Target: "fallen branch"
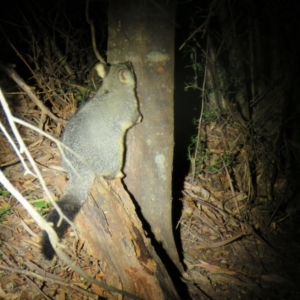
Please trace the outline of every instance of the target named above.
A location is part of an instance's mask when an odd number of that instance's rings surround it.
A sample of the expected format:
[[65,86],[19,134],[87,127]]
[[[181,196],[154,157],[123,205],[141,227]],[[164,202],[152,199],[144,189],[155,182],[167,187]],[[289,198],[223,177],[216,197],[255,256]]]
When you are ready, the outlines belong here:
[[[58,256],[72,268],[72,269],[89,282],[99,286],[104,289],[109,291],[118,293],[123,295],[129,298],[137,300],[141,299],[139,297],[125,291],[112,287],[100,282],[89,276],[80,268],[74,264],[71,260],[62,250],[63,246],[59,242],[58,236],[53,228],[35,209],[22,195],[10,182],[6,177],[0,169],[0,181],[5,188],[19,201],[39,226],[42,229],[46,231],[49,237],[52,246],[55,250]],[[20,156],[24,153],[26,156],[32,167],[34,172],[29,169],[25,163],[25,160],[23,160],[26,173],[29,173],[34,176],[37,177],[41,184],[41,185],[47,196],[54,205],[55,207],[64,218],[66,218],[52,198],[50,193],[45,184],[44,180],[31,155],[28,149],[24,143],[15,124],[7,103],[0,88],[0,101],[3,107],[5,113],[7,117],[12,130],[19,144],[19,149],[16,145],[12,146],[19,151],[18,155]]]
[[23,90],[30,98],[42,111],[42,112],[46,114],[55,121],[64,125],[66,125],[67,121],[57,117],[40,101],[32,91],[31,89],[17,73],[12,67],[10,67],[4,66],[1,62],[0,64],[0,69],[4,72],[17,83],[18,87],[19,85]]

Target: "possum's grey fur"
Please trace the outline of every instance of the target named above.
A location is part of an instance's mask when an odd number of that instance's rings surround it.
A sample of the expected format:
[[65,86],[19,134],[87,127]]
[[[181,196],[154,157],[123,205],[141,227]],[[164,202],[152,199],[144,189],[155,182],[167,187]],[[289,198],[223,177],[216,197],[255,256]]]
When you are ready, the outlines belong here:
[[[93,98],[85,104],[69,122],[65,129],[62,139],[62,143],[74,151],[77,155],[69,151],[65,148],[63,151],[62,163],[69,176],[69,184],[65,193],[57,203],[64,213],[70,220],[74,219],[87,197],[96,175],[102,176],[108,179],[121,178],[124,176],[122,172],[124,151],[125,134],[127,130],[135,124],[141,121],[141,117],[135,93],[135,77],[131,68],[126,64],[118,64],[108,67],[102,64],[95,66],[98,73],[103,79],[102,85]],[[47,220],[53,224],[55,230],[60,238],[62,237],[69,225],[64,219],[58,228],[57,224],[61,216],[54,209],[49,215]],[[48,235],[44,230],[42,241],[42,251],[46,258],[52,259],[55,253],[49,239]]]

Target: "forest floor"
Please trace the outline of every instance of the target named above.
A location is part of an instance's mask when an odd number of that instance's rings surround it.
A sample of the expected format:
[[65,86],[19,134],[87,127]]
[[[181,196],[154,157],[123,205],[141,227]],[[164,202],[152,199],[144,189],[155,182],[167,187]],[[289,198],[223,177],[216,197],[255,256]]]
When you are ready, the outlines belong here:
[[[187,270],[185,278],[195,283],[210,299],[300,299],[300,247],[299,243],[300,231],[299,205],[300,195],[297,181],[295,191],[291,191],[291,182],[286,174],[278,172],[274,180],[271,175],[275,161],[271,164],[273,153],[256,137],[256,145],[247,145],[247,138],[239,128],[238,122],[231,116],[212,118],[210,111],[203,113],[203,122],[200,127],[200,134],[199,145],[196,157],[189,157],[193,163],[190,174],[185,178],[182,201],[183,207],[180,222],[180,235],[182,244],[184,261]],[[192,299],[200,299],[205,296],[201,295]],[[248,140],[255,141],[253,136]]]
[[[184,189],[182,193],[182,214],[175,230],[180,230],[183,261],[186,269],[181,278],[199,288],[198,292],[193,289],[189,296],[181,296],[184,299],[300,299],[300,251],[299,246],[300,220],[296,209],[287,209],[269,224],[262,217],[261,211],[264,203],[255,202],[249,203],[249,196],[241,189],[233,188],[229,175],[224,167],[221,172],[206,176],[200,173],[196,176],[188,175],[185,180]],[[85,281],[65,264],[56,258],[52,261],[45,260],[40,252],[41,231],[22,205],[1,186],[0,195],[0,299],[93,299],[97,296],[113,299],[110,295],[98,287]],[[60,164],[60,155],[55,143],[45,139],[35,132],[27,128],[19,127],[22,136],[41,172],[46,183],[54,199],[58,199],[65,189],[67,184],[66,175],[57,168]],[[24,197],[44,216],[50,209],[46,196],[35,178],[24,174],[24,169],[4,136],[0,134],[1,156],[0,165],[5,175]],[[97,260],[90,256],[83,240],[78,241],[69,232],[63,241],[67,254],[90,276],[105,282],[105,276]],[[16,113],[23,118],[33,120],[36,113],[34,106],[25,101]],[[57,128],[50,123],[46,130],[56,136]],[[216,126],[211,126],[210,136],[217,136]],[[214,152],[218,153],[221,148],[220,144],[214,147]],[[241,179],[239,186],[244,184]],[[262,228],[262,224],[269,225]]]
[[[247,218],[240,220],[224,209],[224,203],[220,202],[220,198],[216,198],[199,184],[191,184],[186,181],[184,193],[182,218],[180,222],[181,227],[180,231],[183,250],[184,262],[187,269],[185,278],[195,283],[209,298],[205,298],[202,294],[196,295],[192,299],[299,299],[300,293],[299,285],[300,281],[299,248],[299,217],[297,226],[294,219],[290,219],[291,226],[279,226],[271,231],[266,235],[258,234]],[[249,213],[243,203],[242,194],[239,201],[241,213]],[[225,191],[223,200],[227,195]]]

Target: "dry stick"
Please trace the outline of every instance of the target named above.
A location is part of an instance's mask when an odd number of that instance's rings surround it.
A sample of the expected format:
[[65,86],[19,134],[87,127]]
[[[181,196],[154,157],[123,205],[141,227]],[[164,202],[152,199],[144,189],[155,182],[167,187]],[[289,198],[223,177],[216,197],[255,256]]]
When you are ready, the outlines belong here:
[[[20,157],[23,152],[29,161],[33,169],[34,173],[27,167],[24,160],[21,160],[23,164],[25,170],[25,174],[29,173],[38,178],[45,193],[52,203],[55,203],[41,175],[39,170],[36,165],[28,149],[24,143],[14,122],[10,110],[1,90],[0,88],[0,101],[2,105],[4,111],[7,117],[8,121],[17,141],[18,141],[20,149],[18,154]],[[54,234],[53,240],[55,245],[58,245],[58,238],[54,230],[36,211],[31,205],[7,179],[4,174],[0,171],[0,180],[5,187],[9,190],[11,194],[15,196],[17,200],[21,203],[34,219],[40,227],[48,232],[49,229],[49,234]],[[16,145],[13,145],[13,148],[16,149]]]
[[253,184],[251,178],[251,171],[249,159],[248,155],[245,149],[243,148],[241,151],[241,153],[243,156],[245,160],[248,174],[248,191],[247,200],[247,204],[250,204],[251,195],[254,190]]
[[222,161],[226,172],[226,174],[229,184],[232,196],[234,200],[235,204],[236,207],[239,215],[240,218],[241,216],[241,214],[237,200],[237,197],[236,197],[234,189],[230,175],[228,171],[228,169],[224,161],[222,155],[221,157]]
[[85,10],[86,19],[87,23],[91,26],[91,28],[92,44],[94,52],[97,58],[101,63],[106,64],[105,60],[103,58],[100,54],[97,49],[96,41],[95,30],[93,21],[89,19],[88,11],[89,9],[89,0],[87,0],[86,3],[86,12]]
[[[49,134],[43,131],[37,127],[30,124],[24,121],[10,115],[9,116],[13,122],[20,124],[33,130],[46,137],[56,143],[61,154],[64,155],[62,148],[72,153],[78,159],[89,168],[91,168],[89,167],[84,159],[70,148],[62,143],[60,141],[53,137]],[[71,227],[75,229],[75,227],[72,221],[63,213],[61,209],[57,204],[51,197],[50,201],[59,214],[60,218],[57,224],[59,227],[63,220],[64,219],[69,223]],[[65,156],[65,160],[69,165],[77,176],[81,178],[81,176],[68,159]]]
[[[59,212],[60,216],[64,216],[63,215],[62,211],[53,199],[41,175],[39,170],[36,165],[28,149],[24,143],[15,124],[16,121],[26,126],[26,122],[23,122],[12,116],[11,112],[7,103],[4,97],[1,88],[0,91],[0,103],[1,103],[11,128],[19,144],[20,150],[18,150],[12,139],[9,136],[8,141],[11,142],[12,146],[15,150],[23,165],[25,170],[25,174],[30,174],[38,178],[44,191],[45,191],[46,195],[57,211]],[[59,148],[61,143],[53,138],[48,134],[38,129],[33,126],[32,127],[27,124],[28,127],[35,128],[40,133],[44,135],[50,139],[55,141]],[[35,173],[32,172],[27,166],[23,158],[21,159],[23,152],[29,161]],[[64,218],[69,222],[72,227],[73,223],[66,217]],[[6,131],[4,128],[4,135]],[[42,229],[44,228],[40,226]]]
[[[85,164],[87,168],[91,168],[84,159],[83,157],[78,154],[70,148],[49,134],[43,131],[37,127],[24,121],[12,116],[9,111],[8,113],[7,111],[7,117],[11,119],[14,122],[29,128],[39,133],[39,134],[44,136],[56,143],[61,154],[62,155],[64,155],[62,148],[70,152],[79,160],[84,164]],[[60,220],[57,223],[59,227],[61,223],[64,218],[68,223],[69,223],[72,228],[76,228],[75,227],[73,223],[62,211],[55,201],[53,201],[50,197],[50,201],[54,207],[58,212],[60,216]],[[68,159],[64,156],[66,164],[67,162],[70,167],[71,167],[73,171],[77,176],[81,178],[81,176]]]
[[[125,291],[123,291],[100,282],[89,276],[80,268],[78,266],[74,265],[70,258],[61,250],[62,246],[59,242],[58,236],[52,226],[45,220],[39,214],[35,209],[21,194],[10,182],[2,172],[0,169],[0,181],[7,190],[19,201],[32,217],[41,228],[46,231],[49,237],[51,244],[53,248],[56,252],[59,257],[65,262],[76,272],[88,281],[97,285],[104,289],[121,294],[135,300],[140,300],[141,298]],[[24,153],[29,161],[35,173],[34,175],[38,178],[45,193],[52,203],[54,203],[49,191],[47,188],[38,168],[37,167],[29,151],[25,145],[13,120],[10,110],[1,90],[0,88],[0,101],[3,107],[5,113],[7,117],[12,130],[20,146],[20,153]],[[28,168],[27,169],[31,174],[32,172]],[[55,204],[59,210],[60,210],[56,203]]]
[[[21,160],[20,157],[16,157],[14,158],[9,161],[5,163],[2,163],[0,166],[0,168],[10,166],[20,161]],[[38,140],[36,141],[31,144],[27,146],[29,150],[35,147],[36,145],[41,143],[41,140]],[[1,123],[0,121],[1,127],[0,125],[0,130],[1,128],[4,133],[6,130]],[[17,156],[19,156],[19,154],[17,151]],[[11,145],[13,145],[12,143],[14,142],[12,142]],[[13,119],[15,122],[14,118]]]
[[[72,152],[73,154],[78,156],[73,150],[66,146],[58,140],[53,137],[49,134],[34,126],[28,123],[10,115],[10,112],[7,112],[7,116],[9,120],[10,118],[14,123],[18,123],[31,129],[38,132],[39,134],[43,135],[49,139],[56,143],[61,153],[63,153],[62,151],[62,147],[64,147],[68,150]],[[60,215],[60,219],[58,222],[58,227],[60,223],[61,224],[63,218],[69,223],[72,228],[76,228],[75,227],[72,221],[63,213],[61,209],[53,199],[51,196],[49,199],[51,203]],[[40,181],[43,180],[39,172],[37,175],[33,174],[33,176],[37,176]],[[31,161],[31,165],[37,166],[33,160],[33,164]],[[27,169],[27,165],[26,167],[23,167]],[[47,196],[49,197],[48,193]]]
[[104,289],[109,291],[118,293],[123,295],[129,298],[137,300],[141,300],[141,298],[125,291],[112,287],[100,282],[89,276],[79,267],[73,264],[72,260],[61,250],[62,246],[59,243],[57,235],[53,228],[42,218],[34,208],[12,185],[2,172],[0,169],[0,181],[7,190],[19,201],[33,218],[40,227],[46,231],[49,236],[50,241],[52,246],[55,250],[58,256],[72,268],[76,272],[89,282],[97,285]]
[[[2,269],[8,271],[12,273],[17,273],[24,276],[26,280],[27,281],[31,281],[31,285],[32,283],[35,287],[46,299],[51,300],[39,287],[40,286],[37,286],[35,282],[33,282],[31,278],[34,277],[41,279],[40,277],[41,277],[40,275],[36,275],[35,273],[30,271],[17,269],[13,267],[10,267],[3,265],[0,264],[0,269]],[[43,280],[45,281],[48,279],[46,278]]]
[[[47,31],[43,24],[37,16],[34,21],[36,21],[38,26],[45,35],[47,36],[46,41],[47,45],[45,46],[48,56],[48,60],[47,58],[48,65],[51,64],[51,54],[50,52],[54,53],[57,58],[56,65],[58,64],[64,68],[68,75],[66,76],[73,78],[75,74],[75,72],[70,66],[67,61],[67,55],[63,55],[52,36],[48,36]],[[61,37],[65,38],[66,35],[68,39],[68,37],[63,31],[56,27],[54,27],[54,30],[58,32]],[[29,35],[33,37],[34,39],[34,33],[30,30]],[[26,23],[29,28],[28,31],[31,27],[26,19]],[[51,67],[51,72],[52,70],[53,64],[49,67]],[[37,40],[34,44],[38,44]],[[50,50],[50,46],[52,47],[52,51]],[[49,96],[49,101],[51,101],[50,97]],[[23,18],[25,19],[24,15]],[[31,47],[34,48],[34,46]],[[53,74],[53,72],[50,73]]]
[[[200,135],[202,119],[203,115],[204,105],[205,87],[207,71],[207,67],[205,66],[204,73],[203,83],[202,88],[202,94],[201,96],[202,100],[201,105],[201,109],[198,128],[198,132],[196,144],[195,149],[195,154],[193,159],[194,161],[194,166],[195,166],[193,171],[192,178],[194,180],[196,169],[196,161],[197,151],[199,146],[200,140]],[[208,45],[208,40],[207,42],[207,46],[206,53],[207,53]],[[207,62],[207,55],[206,56],[206,61],[205,65],[208,63]]]
[[[4,134],[8,141],[11,145],[16,153],[18,157],[14,161],[16,162],[21,161],[21,163],[26,171],[25,173],[32,174],[34,177],[34,175],[28,168],[23,157],[20,152],[19,152],[17,147],[12,138],[9,134],[6,129],[0,121],[0,128]],[[3,165],[0,166],[3,167]]]
[[62,64],[65,70],[68,74],[69,76],[67,77],[74,77],[75,72],[72,69],[67,62],[67,58],[65,54],[64,56],[61,51],[58,47],[56,43],[55,42],[52,37],[50,39],[49,37],[51,47],[55,50],[54,51],[56,54],[60,63],[61,64]]
[[[49,96],[50,91],[56,90],[55,89],[54,80],[50,78],[48,83],[47,81],[47,84],[43,77],[40,78],[43,80],[43,84],[38,80],[40,79],[36,77],[36,81],[37,80],[40,87],[46,92],[46,96],[53,107],[57,111],[59,111],[59,108],[53,100],[51,96]],[[46,71],[47,73],[52,75],[54,74],[53,65],[52,63],[51,65],[51,53],[49,40],[52,39],[48,37],[44,39],[45,54],[47,57],[47,59],[44,58],[45,62],[47,62],[49,66],[47,68],[48,71]],[[46,115],[44,114],[41,118],[41,119],[39,123],[43,125],[45,123]],[[58,56],[58,50],[54,48],[56,50],[52,51]],[[37,22],[39,23],[38,19]]]
[[[52,119],[59,123],[61,123],[64,125],[68,124],[65,120],[58,118],[39,101],[35,95],[25,83],[12,68],[8,68],[0,64],[0,68],[10,76],[28,95],[44,113],[48,114]],[[4,35],[10,45],[16,53],[21,59],[30,71],[36,80],[40,87],[44,90],[47,95],[49,99],[51,98],[47,91],[47,90],[44,89],[42,84],[37,76],[30,66],[29,66],[27,62],[19,52],[10,41],[4,31]],[[12,71],[15,76],[13,77],[11,76],[10,71]]]
[[243,232],[238,233],[235,235],[224,240],[218,242],[214,242],[207,245],[200,245],[195,248],[197,249],[205,249],[214,248],[218,248],[233,242],[234,241],[242,237],[247,235],[248,233],[245,231],[241,231]]
[[32,91],[30,88],[24,81],[16,72],[14,69],[6,67],[1,64],[0,65],[0,69],[2,70],[18,84],[27,94],[34,103],[46,114],[55,121],[64,125],[68,122],[55,116],[36,96]]
[[[73,150],[58,140],[42,130],[35,126],[15,117],[11,116],[11,118],[14,122],[29,128],[39,133],[39,134],[44,136],[56,143],[60,152],[64,157],[66,163],[71,167],[73,171],[77,176],[81,178],[81,176],[71,163],[64,155],[62,148],[70,152],[88,168],[91,168],[84,159],[83,157],[78,154]],[[55,203],[52,203],[61,215],[64,215]],[[65,218],[69,223],[72,226],[73,223],[65,216]]]
[[54,237],[53,240],[55,248],[57,248],[58,242],[58,238],[54,230],[49,224],[49,223],[44,220],[35,209],[20,193],[10,182],[2,172],[0,169],[0,181],[7,190],[20,202],[27,211],[40,227],[55,237],[56,235],[56,241]]
[[[218,242],[207,245],[198,246],[198,249],[213,247],[219,247],[226,244],[230,243],[235,240],[241,237],[248,235],[253,235],[253,236],[264,244],[265,244],[271,249],[276,251],[268,242],[258,235],[252,227],[252,226],[246,223],[243,223],[239,221],[243,229],[244,230],[239,233],[238,233],[234,236],[227,239],[223,241]],[[224,217],[228,218],[229,214],[225,211],[207,202],[200,199],[200,197],[187,189],[184,191],[189,195],[195,198],[197,202],[201,203],[201,205],[204,205],[211,209],[215,210],[219,213]]]
[[[6,270],[12,272],[12,273],[16,273],[24,275],[28,277],[34,277],[42,281],[51,281],[51,283],[59,284],[59,285],[72,288],[76,290],[86,296],[91,297],[95,297],[95,295],[84,290],[74,285],[76,284],[61,278],[53,278],[53,274],[48,274],[43,271],[43,273],[47,276],[39,274],[35,271],[29,271],[21,269],[16,269],[11,267],[5,266],[0,264],[0,269]],[[46,296],[45,293],[44,296]]]
[[[27,276],[25,276],[25,278],[26,280],[28,285],[33,286],[33,288],[37,290],[39,294],[43,295],[47,300],[51,300],[51,298],[49,298],[36,282],[31,278]],[[35,293],[36,295],[36,292]]]
[[190,34],[190,35],[179,48],[179,51],[181,51],[189,41],[189,40],[193,38],[195,34],[202,31],[204,32],[206,31],[202,28],[205,28],[206,22],[202,24]]
[[190,35],[179,48],[179,51],[183,49],[189,41],[190,40],[194,37],[196,33],[201,32],[202,32],[202,34],[201,38],[203,38],[207,30],[208,25],[211,17],[214,15],[214,11],[213,10],[215,6],[215,5],[218,1],[219,0],[215,0],[210,6],[208,14],[206,19],[205,22],[204,22],[190,34]]

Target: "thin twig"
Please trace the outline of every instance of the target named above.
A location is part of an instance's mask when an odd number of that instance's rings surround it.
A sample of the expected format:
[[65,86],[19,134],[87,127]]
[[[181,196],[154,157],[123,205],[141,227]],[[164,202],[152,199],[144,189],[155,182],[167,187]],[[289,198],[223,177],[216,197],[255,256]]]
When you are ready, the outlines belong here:
[[[1,121],[0,124],[0,128],[4,134],[8,141],[11,145],[15,151],[15,152],[17,155],[27,173],[32,175],[35,176],[28,168],[23,157],[20,152],[19,152],[17,147],[12,138],[9,134],[6,129],[3,125]],[[18,162],[18,159],[17,160]]]
[[86,12],[85,10],[86,20],[89,25],[90,25],[91,29],[92,44],[94,52],[97,58],[101,63],[106,64],[105,60],[103,58],[100,54],[98,50],[97,51],[96,38],[94,24],[93,20],[90,20],[89,15],[89,0],[87,0],[86,3]]
[[[125,291],[112,287],[100,282],[89,276],[80,268],[74,264],[68,256],[61,250],[63,247],[59,242],[58,236],[53,228],[35,209],[22,195],[10,182],[6,177],[0,169],[0,181],[3,185],[23,206],[39,226],[41,228],[46,231],[49,237],[51,244],[53,248],[56,252],[59,257],[70,266],[73,270],[79,274],[88,281],[97,285],[104,289],[121,294],[135,300],[140,300],[141,298]],[[0,88],[0,101],[3,107],[5,113],[7,117],[12,130],[20,146],[20,152],[25,154],[31,165],[35,173],[34,175],[38,178],[47,196],[60,213],[65,218],[66,218],[63,214],[58,206],[54,201],[48,189],[45,184],[44,180],[31,155],[28,149],[24,143],[13,120],[10,110],[1,90]]]
[[[198,154],[198,149],[200,142],[200,137],[202,120],[204,107],[205,90],[207,71],[207,64],[208,56],[206,55],[206,59],[204,71],[204,75],[202,87],[201,96],[202,101],[201,102],[201,110],[198,125],[198,131],[196,144],[195,149],[194,160],[196,163],[196,158]],[[195,177],[196,168],[194,168],[192,175],[193,181]],[[207,46],[206,53],[208,52],[209,37],[208,39],[207,37]]]
[[32,91],[30,88],[24,81],[17,73],[13,68],[5,66],[4,65],[0,63],[0,69],[3,71],[17,83],[37,106],[46,114],[55,121],[64,125],[68,122],[64,120],[55,116],[36,96]]
[[[51,281],[51,283],[59,284],[59,285],[73,288],[74,289],[88,297],[95,297],[95,295],[84,290],[80,288],[75,285],[77,283],[73,283],[66,280],[58,277],[55,279],[53,274],[49,274],[51,277],[46,276],[39,274],[35,271],[29,271],[21,269],[10,267],[0,264],[0,269],[1,269],[14,273],[25,275],[25,276],[37,278],[39,280],[47,282]],[[47,273],[43,273],[47,275]],[[45,293],[44,296],[46,296]]]

